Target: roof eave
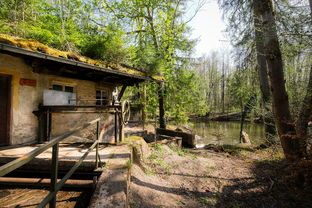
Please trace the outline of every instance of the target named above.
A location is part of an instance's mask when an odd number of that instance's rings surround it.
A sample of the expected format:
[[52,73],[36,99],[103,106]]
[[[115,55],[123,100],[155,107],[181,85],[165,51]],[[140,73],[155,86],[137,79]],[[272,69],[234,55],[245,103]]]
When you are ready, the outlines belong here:
[[98,71],[102,71],[102,72],[114,74],[138,79],[142,81],[151,81],[162,82],[161,80],[157,80],[153,79],[150,77],[146,76],[142,76],[134,74],[130,74],[125,72],[112,69],[107,69],[107,68],[94,65],[77,61],[59,57],[54,56],[40,52],[17,47],[2,43],[0,43],[0,50],[22,55],[26,56],[30,56],[36,58],[53,61],[79,67],[90,69]]

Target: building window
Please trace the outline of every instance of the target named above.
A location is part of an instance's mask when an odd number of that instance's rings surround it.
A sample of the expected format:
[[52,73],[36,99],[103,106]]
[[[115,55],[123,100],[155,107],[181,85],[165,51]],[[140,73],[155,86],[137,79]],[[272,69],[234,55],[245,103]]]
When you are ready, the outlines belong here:
[[59,91],[63,91],[63,86],[62,85],[54,84],[52,86],[53,91],[54,90]]
[[108,105],[109,101],[108,98],[109,100],[108,91],[106,90],[96,90],[96,105],[100,106],[107,105]]
[[65,86],[64,90],[65,88],[65,92],[68,92],[73,93],[74,91],[74,87],[70,86]]
[[52,90],[61,91],[65,92],[74,93],[74,87],[72,86],[63,85],[59,84],[53,84],[52,86]]

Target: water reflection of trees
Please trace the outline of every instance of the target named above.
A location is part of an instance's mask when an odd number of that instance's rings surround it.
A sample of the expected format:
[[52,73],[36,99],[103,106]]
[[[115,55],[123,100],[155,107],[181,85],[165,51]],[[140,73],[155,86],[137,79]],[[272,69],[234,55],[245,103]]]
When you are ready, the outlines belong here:
[[[209,122],[200,122],[194,124],[194,133],[197,134],[203,138],[201,142],[208,144],[210,143],[217,144],[239,144],[239,132],[240,126],[239,122],[221,122],[211,121]],[[251,139],[252,143],[258,144],[264,141],[264,126],[260,124],[246,123],[244,129],[249,135]]]

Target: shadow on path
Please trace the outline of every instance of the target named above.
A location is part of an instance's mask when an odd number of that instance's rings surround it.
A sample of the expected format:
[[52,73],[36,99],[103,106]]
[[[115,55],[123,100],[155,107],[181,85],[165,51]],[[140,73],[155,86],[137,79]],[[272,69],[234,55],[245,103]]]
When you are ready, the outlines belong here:
[[276,161],[262,161],[254,162],[252,166],[252,171],[255,177],[253,180],[237,180],[233,185],[224,186],[219,194],[218,201],[215,207],[229,208],[231,207],[250,208],[248,207],[259,208],[305,208],[312,207],[312,197],[311,190],[300,190],[295,186],[293,181],[287,180],[288,172],[287,168],[288,166],[286,160],[280,160]]

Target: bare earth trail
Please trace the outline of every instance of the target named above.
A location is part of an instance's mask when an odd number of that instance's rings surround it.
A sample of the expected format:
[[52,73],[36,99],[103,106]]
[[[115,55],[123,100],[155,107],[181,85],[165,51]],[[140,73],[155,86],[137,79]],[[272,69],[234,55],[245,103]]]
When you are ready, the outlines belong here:
[[277,155],[271,155],[270,150],[260,151],[255,151],[250,148],[242,148],[238,151],[229,153],[223,152],[215,152],[207,150],[190,150],[190,152],[183,152],[176,149],[170,149],[167,145],[162,145],[145,160],[145,172],[137,165],[132,165],[131,199],[130,203],[131,207],[205,207],[224,207],[229,208],[248,207],[261,207],[265,208],[272,207],[276,208],[293,207],[312,207],[311,198],[311,194],[306,191],[303,198],[297,194],[290,192],[288,186],[282,183],[286,166],[286,162]]

